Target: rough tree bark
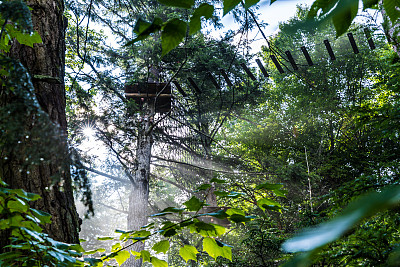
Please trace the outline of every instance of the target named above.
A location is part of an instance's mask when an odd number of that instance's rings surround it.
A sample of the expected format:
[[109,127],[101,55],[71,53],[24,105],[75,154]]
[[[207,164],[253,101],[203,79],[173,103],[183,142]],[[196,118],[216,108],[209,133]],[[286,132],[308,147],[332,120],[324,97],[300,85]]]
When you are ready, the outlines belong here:
[[[67,162],[67,144],[66,140],[67,126],[65,109],[66,105],[65,98],[64,75],[65,47],[65,31],[67,23],[63,16],[64,4],[62,0],[27,0],[27,5],[31,8],[33,27],[42,36],[43,43],[37,44],[32,48],[13,42],[9,56],[18,60],[25,66],[32,78],[36,96],[41,107],[49,116],[52,122],[60,127],[59,143],[64,150],[58,155],[50,156],[52,163],[35,166],[28,172],[18,170],[24,159],[15,156],[2,166],[4,179],[12,188],[21,188],[26,191],[39,194],[42,198],[32,204],[34,208],[50,213],[52,217],[52,223],[45,226],[45,232],[58,241],[70,243],[79,243],[79,220],[74,203],[69,166]],[[27,128],[31,127],[34,118],[27,118]],[[55,178],[57,183],[53,184]]]
[[[142,119],[139,124],[136,153],[136,166],[134,172],[132,187],[129,198],[128,229],[131,230],[139,230],[140,228],[148,223],[148,207],[149,189],[150,169],[151,151],[153,143],[153,137],[151,129],[155,111],[155,107],[151,101],[144,103]],[[131,256],[124,264],[125,267],[140,267],[142,264],[142,259],[136,260]],[[144,249],[144,242],[136,242],[130,249],[140,252]]]

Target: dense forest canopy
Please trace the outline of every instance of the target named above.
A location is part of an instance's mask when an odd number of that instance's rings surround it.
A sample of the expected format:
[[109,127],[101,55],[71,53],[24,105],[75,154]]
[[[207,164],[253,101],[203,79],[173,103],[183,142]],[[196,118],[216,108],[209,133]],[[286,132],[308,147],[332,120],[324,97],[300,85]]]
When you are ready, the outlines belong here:
[[[258,6],[262,1],[127,0],[115,1],[37,1],[1,0],[0,8],[0,266],[298,266],[397,266],[400,261],[399,240],[399,110],[399,4],[392,0],[361,2],[366,13],[359,9],[359,0],[315,1],[311,7],[298,6],[296,16],[279,25],[279,31],[274,36],[266,36]],[[213,38],[206,32],[221,29],[221,17],[230,14],[240,26],[238,30],[225,32],[222,38]],[[248,33],[256,30],[266,43],[260,52],[252,55]],[[92,153],[99,147],[102,153]]]

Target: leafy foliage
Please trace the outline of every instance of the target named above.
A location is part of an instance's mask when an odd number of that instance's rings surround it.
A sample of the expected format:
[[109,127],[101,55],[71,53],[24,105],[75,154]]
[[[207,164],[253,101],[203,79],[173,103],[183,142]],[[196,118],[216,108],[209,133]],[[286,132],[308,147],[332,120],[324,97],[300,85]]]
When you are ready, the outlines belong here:
[[9,266],[16,264],[31,266],[40,266],[44,265],[55,266],[83,266],[84,262],[78,259],[83,251],[81,245],[63,243],[54,240],[42,231],[41,225],[51,222],[50,215],[44,212],[29,207],[29,201],[35,201],[41,197],[36,194],[28,193],[20,189],[10,189],[6,188],[6,184],[0,180],[0,231],[8,231],[11,233],[10,244],[5,247],[8,251],[0,254],[0,265]]

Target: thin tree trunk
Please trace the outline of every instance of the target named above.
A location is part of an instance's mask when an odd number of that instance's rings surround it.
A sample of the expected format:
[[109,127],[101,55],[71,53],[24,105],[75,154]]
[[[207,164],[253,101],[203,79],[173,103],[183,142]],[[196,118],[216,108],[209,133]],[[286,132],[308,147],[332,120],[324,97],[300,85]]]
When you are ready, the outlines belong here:
[[[31,48],[14,42],[10,51],[10,57],[17,59],[25,66],[32,78],[36,96],[41,107],[49,116],[50,120],[60,127],[60,136],[54,138],[58,139],[58,147],[63,151],[51,151],[55,154],[50,155],[51,163],[38,165],[21,172],[21,167],[25,159],[16,154],[1,166],[5,180],[12,188],[21,188],[26,191],[39,194],[42,198],[31,204],[34,208],[50,213],[52,217],[52,224],[45,226],[45,231],[53,238],[59,241],[70,243],[79,243],[79,221],[74,202],[69,169],[66,137],[67,127],[65,108],[66,107],[64,82],[65,32],[67,23],[63,17],[64,3],[60,0],[51,0],[47,1],[37,0],[27,0],[27,5],[31,8],[33,26],[42,38],[43,44],[36,44]],[[34,114],[31,118],[26,118],[26,128],[30,129],[35,121]],[[25,146],[32,146],[28,139]]]
[[[148,204],[149,190],[150,168],[151,152],[153,141],[152,132],[148,130],[152,128],[152,119],[154,115],[154,105],[150,102],[144,104],[144,110],[142,120],[140,123],[139,127],[136,152],[136,166],[135,173],[129,200],[128,229],[131,230],[139,230],[140,228],[148,223]],[[142,264],[142,260],[135,260],[132,256],[124,264],[125,267],[140,267]],[[144,249],[144,242],[137,242],[129,249],[140,252]]]

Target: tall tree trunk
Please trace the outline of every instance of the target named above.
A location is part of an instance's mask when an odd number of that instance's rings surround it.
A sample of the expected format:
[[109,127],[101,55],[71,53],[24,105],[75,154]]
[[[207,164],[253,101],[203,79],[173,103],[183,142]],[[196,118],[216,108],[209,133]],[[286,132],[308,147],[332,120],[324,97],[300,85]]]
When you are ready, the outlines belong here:
[[[140,228],[148,223],[148,205],[149,189],[150,169],[151,151],[153,142],[153,138],[151,128],[155,110],[154,104],[150,101],[144,104],[142,119],[139,126],[136,153],[136,165],[134,177],[134,184],[133,182],[129,200],[128,229],[131,230],[139,230]],[[142,264],[142,260],[136,260],[132,257],[125,262],[124,266],[128,267],[140,267]],[[139,252],[144,249],[144,242],[137,242],[130,248],[133,250]]]
[[[64,81],[65,31],[67,23],[63,16],[64,4],[62,0],[27,0],[27,4],[31,9],[33,26],[42,38],[43,43],[35,44],[33,48],[13,42],[10,52],[10,57],[17,59],[25,66],[32,78],[36,96],[41,107],[49,116],[50,120],[60,128],[58,142],[62,150],[53,152],[49,157],[49,163],[37,165],[26,171],[21,171],[20,169],[25,159],[21,156],[15,155],[2,165],[4,180],[13,188],[21,188],[26,191],[39,194],[42,198],[32,204],[34,208],[50,213],[52,217],[52,223],[45,226],[45,231],[53,238],[59,241],[70,243],[79,243],[79,221],[74,202],[67,154],[67,126],[65,109],[66,105]],[[32,117],[26,119],[26,129],[31,128],[35,120],[34,114]],[[28,140],[25,146],[33,146]]]

